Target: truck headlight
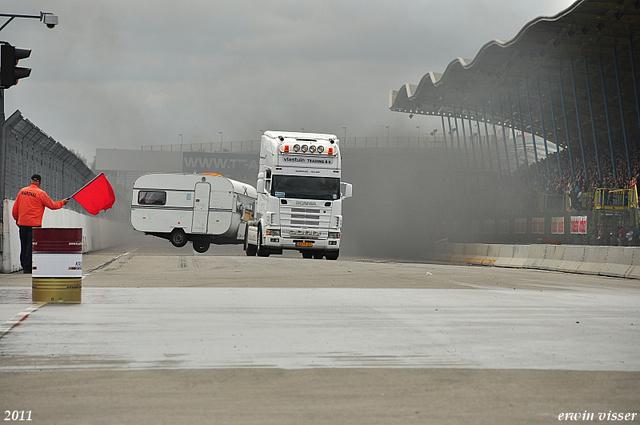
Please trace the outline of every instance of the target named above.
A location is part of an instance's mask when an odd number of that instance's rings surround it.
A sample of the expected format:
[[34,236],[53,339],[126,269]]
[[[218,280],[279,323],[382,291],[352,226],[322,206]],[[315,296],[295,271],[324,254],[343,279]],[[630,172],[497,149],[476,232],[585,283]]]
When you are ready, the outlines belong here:
[[339,239],[340,237],[340,233],[338,232],[328,232],[328,238],[331,239]]
[[274,236],[280,236],[281,234],[280,230],[278,229],[268,229],[266,232],[267,235]]

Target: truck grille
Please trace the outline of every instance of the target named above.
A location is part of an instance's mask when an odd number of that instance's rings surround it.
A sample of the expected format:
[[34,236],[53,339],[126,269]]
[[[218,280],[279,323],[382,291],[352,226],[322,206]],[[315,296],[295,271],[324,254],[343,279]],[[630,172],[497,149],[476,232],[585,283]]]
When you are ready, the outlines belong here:
[[302,229],[317,230],[325,230],[330,227],[331,213],[331,207],[321,209],[315,208],[309,208],[291,207],[281,204],[280,207],[280,222],[283,231],[283,235],[289,235],[291,230],[297,231]]
[[290,220],[290,223],[293,225],[308,226],[320,226],[320,222],[318,221],[314,221],[296,220]]
[[321,216],[317,215],[313,215],[295,214],[291,214],[291,218],[294,219],[302,219],[319,220]]
[[297,208],[290,208],[291,213],[307,213],[320,214],[320,211],[322,210],[317,209],[313,209]]

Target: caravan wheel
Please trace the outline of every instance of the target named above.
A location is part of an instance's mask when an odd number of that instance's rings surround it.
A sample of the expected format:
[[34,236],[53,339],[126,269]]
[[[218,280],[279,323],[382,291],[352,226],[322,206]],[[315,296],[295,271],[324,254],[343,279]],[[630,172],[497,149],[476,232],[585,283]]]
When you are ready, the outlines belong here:
[[182,247],[186,245],[187,243],[187,237],[183,229],[181,228],[175,228],[171,233],[170,238],[170,242],[176,247]]
[[210,243],[206,241],[193,241],[193,247],[196,252],[200,253],[204,253],[209,249],[210,245]]

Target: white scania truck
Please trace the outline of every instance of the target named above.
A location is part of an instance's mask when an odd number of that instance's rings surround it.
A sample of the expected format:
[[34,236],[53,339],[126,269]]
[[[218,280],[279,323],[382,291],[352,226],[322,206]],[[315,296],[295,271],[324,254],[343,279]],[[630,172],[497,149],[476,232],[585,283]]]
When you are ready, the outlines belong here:
[[247,222],[245,229],[240,228],[238,237],[244,236],[244,248],[248,256],[259,255],[282,254],[283,249],[299,250],[305,258],[311,258],[336,260],[339,254],[342,220],[342,203],[344,199],[352,196],[352,184],[341,183],[341,156],[338,138],[331,134],[322,134],[268,131],[263,134],[261,141],[255,220]]
[[135,230],[151,235],[167,239],[176,247],[181,247],[192,241],[194,250],[201,253],[206,252],[211,244],[243,244],[243,235],[238,240],[238,228],[245,229],[245,223],[254,219],[256,192],[254,187],[213,173],[193,174],[158,174],[145,174],[134,181],[131,209],[131,224]]

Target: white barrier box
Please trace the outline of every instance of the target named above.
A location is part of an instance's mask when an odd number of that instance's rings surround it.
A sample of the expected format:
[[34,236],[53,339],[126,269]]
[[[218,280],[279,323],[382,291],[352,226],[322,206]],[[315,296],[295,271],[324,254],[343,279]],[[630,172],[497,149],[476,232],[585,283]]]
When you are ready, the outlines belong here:
[[468,247],[466,251],[473,252],[472,256],[464,260],[474,264],[483,264],[487,258],[487,254],[489,249],[489,244],[470,244],[472,245],[469,249]]
[[493,264],[494,266],[499,267],[508,267],[508,264],[512,261],[516,247],[516,245],[509,245],[501,244],[503,245],[498,245],[499,249],[499,255]]
[[477,263],[476,257],[477,253],[478,246],[482,244],[464,244],[464,253],[462,261],[466,263]]
[[522,268],[529,256],[530,251],[531,247],[530,245],[515,245],[513,257],[510,262],[505,267]]
[[464,258],[465,248],[465,244],[458,243],[454,243],[453,246],[453,253],[450,259],[450,261],[455,262],[462,262],[463,258]]
[[603,266],[599,271],[599,274],[604,276],[623,277],[629,272],[632,267],[634,254],[639,248],[617,247],[610,247],[607,260]]
[[483,261],[482,264],[487,265],[493,265],[497,260],[500,256],[500,248],[501,246],[497,244],[490,244],[489,246],[488,244],[488,249],[486,257]]
[[523,265],[524,268],[532,268],[536,269],[541,263],[544,260],[546,251],[546,245],[531,245],[528,258],[525,261]]
[[568,272],[576,272],[584,260],[585,254],[585,246],[565,246],[564,258],[560,265],[558,269],[559,271]]
[[578,273],[593,274],[598,274],[605,264],[607,260],[610,248],[611,247],[605,246],[590,246],[585,248],[585,257],[584,261],[578,268]]
[[565,246],[559,245],[548,245],[545,253],[545,257],[543,261],[539,264],[538,269],[545,270],[558,271],[559,268],[564,258]]
[[640,279],[640,248],[628,248],[633,251],[632,257],[631,268],[625,273],[625,277],[628,278]]

